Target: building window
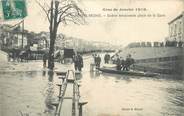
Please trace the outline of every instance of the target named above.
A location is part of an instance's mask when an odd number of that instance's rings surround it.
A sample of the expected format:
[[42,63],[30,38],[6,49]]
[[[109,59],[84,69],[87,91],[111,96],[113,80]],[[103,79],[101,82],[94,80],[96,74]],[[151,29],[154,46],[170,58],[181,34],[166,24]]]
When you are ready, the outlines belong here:
[[171,25],[170,30],[170,35],[172,38],[173,34],[173,27]]
[[179,28],[178,33],[180,34],[182,30],[182,22],[180,20],[179,24]]

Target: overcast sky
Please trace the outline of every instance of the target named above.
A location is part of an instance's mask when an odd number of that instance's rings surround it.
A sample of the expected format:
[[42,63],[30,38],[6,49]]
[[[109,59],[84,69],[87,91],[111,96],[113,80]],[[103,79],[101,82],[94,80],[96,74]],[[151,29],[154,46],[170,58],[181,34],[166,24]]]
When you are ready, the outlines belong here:
[[[133,11],[127,12],[109,12],[101,10],[104,8],[145,8],[148,10],[140,13],[143,14],[164,14],[164,17],[156,18],[129,18],[125,17],[117,18],[110,18],[106,17],[100,18],[86,18],[88,24],[84,25],[75,25],[73,24],[65,26],[60,25],[58,33],[63,33],[70,36],[81,38],[87,40],[94,40],[112,42],[110,43],[126,45],[131,42],[136,41],[163,41],[168,35],[168,22],[170,21],[178,15],[184,10],[184,0],[80,0],[80,5],[88,15],[90,13],[96,14],[100,13],[103,15],[107,13],[112,14],[112,13],[123,14],[138,14],[138,12],[131,12]],[[40,7],[36,4],[34,0],[28,0],[27,6],[28,10],[28,15],[25,19],[25,28],[31,31],[37,32],[44,31],[48,31],[49,26],[44,14]],[[15,21],[10,23],[16,23]]]

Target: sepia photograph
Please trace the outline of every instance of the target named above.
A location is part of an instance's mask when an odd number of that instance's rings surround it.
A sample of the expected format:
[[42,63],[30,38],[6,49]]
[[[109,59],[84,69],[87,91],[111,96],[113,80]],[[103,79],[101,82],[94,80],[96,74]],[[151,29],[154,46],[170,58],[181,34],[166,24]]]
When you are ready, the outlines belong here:
[[184,0],[0,0],[0,116],[184,116]]

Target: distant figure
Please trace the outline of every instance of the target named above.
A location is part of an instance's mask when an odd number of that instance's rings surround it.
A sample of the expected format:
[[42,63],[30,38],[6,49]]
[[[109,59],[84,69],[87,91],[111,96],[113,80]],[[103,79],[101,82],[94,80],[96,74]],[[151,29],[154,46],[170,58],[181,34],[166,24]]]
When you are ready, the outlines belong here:
[[105,64],[109,64],[110,59],[110,55],[107,53],[106,55],[105,53],[104,60]]
[[96,59],[96,68],[100,68],[101,61],[101,57],[98,55]]
[[96,54],[92,54],[93,60],[91,64],[90,65],[90,71],[94,71],[96,68],[96,56],[97,58]]
[[27,63],[29,59],[30,61],[31,52],[30,48],[26,50],[27,55],[26,56],[26,57]]
[[129,71],[130,69],[130,67],[133,63],[134,65],[134,61],[135,62],[133,58],[132,59],[130,54],[129,54],[126,59],[125,64],[123,68],[123,70]]
[[121,68],[122,70],[125,66],[125,60],[123,59],[121,59]]
[[15,62],[17,57],[16,51],[17,50],[13,49],[12,56],[14,62]]
[[59,50],[56,55],[55,56],[55,57],[59,63],[63,63],[62,62],[64,58],[61,54]]
[[93,54],[92,57],[93,55],[94,64],[96,64],[97,54]]
[[9,52],[8,55],[8,61],[11,61],[11,59],[13,56],[11,52]]
[[76,70],[81,71],[82,71],[83,65],[83,59],[81,55],[79,54],[78,54],[74,56],[74,62],[75,70],[78,71]]
[[121,70],[121,61],[119,57],[118,57],[116,61],[116,68],[117,70]]
[[119,56],[117,53],[116,54],[111,57],[111,58],[113,62],[113,64],[118,64],[116,63]]
[[25,51],[20,51],[19,55],[20,61],[21,62],[23,62],[24,56]]
[[47,56],[46,52],[43,56],[43,68],[46,68]]

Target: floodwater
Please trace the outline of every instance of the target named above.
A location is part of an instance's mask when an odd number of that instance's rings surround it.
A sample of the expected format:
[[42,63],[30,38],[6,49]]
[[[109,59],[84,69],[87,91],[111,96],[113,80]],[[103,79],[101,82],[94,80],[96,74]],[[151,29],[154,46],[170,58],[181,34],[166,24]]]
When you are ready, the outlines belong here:
[[[97,72],[89,72],[89,65],[92,59],[85,59],[85,65],[83,71],[81,75],[76,75],[80,82],[82,86],[80,88],[81,99],[89,103],[83,107],[83,112],[84,116],[184,116],[184,80],[180,79],[170,79],[159,77],[155,78],[141,77],[126,76],[118,75],[108,74]],[[56,85],[59,81],[56,75],[53,76],[52,73],[43,70],[43,71],[12,72],[4,73],[0,73],[0,116],[53,116],[54,114],[55,108],[50,105],[50,102],[57,99],[58,92],[58,88]]]

